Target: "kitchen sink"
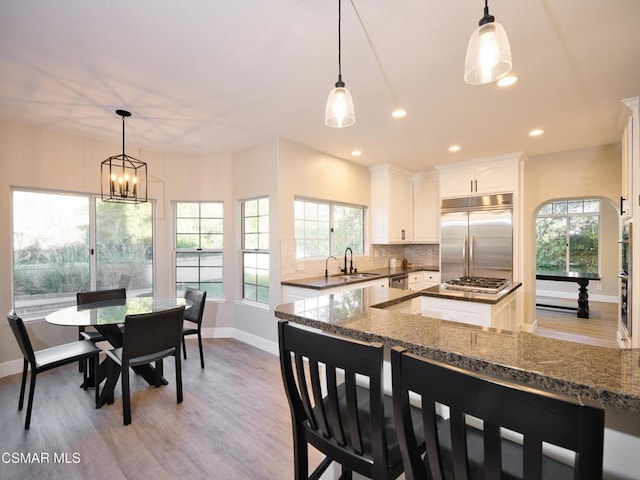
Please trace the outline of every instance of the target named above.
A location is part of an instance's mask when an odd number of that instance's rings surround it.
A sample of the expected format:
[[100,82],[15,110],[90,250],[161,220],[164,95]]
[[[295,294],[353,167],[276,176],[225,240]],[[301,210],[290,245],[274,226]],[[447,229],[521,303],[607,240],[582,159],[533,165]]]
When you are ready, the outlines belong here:
[[377,273],[362,272],[364,273],[342,274],[337,275],[335,276],[345,281],[355,280],[374,277],[381,275]]

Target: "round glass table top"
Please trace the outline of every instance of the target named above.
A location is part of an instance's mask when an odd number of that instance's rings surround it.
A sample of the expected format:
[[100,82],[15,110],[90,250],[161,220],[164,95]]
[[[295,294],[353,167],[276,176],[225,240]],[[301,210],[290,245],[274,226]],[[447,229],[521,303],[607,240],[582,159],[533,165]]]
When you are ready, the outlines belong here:
[[46,321],[52,324],[67,326],[87,326],[117,324],[123,324],[127,315],[151,313],[167,310],[180,306],[191,307],[193,302],[180,298],[168,298],[136,297],[128,299],[107,301],[69,307],[53,312],[45,317]]

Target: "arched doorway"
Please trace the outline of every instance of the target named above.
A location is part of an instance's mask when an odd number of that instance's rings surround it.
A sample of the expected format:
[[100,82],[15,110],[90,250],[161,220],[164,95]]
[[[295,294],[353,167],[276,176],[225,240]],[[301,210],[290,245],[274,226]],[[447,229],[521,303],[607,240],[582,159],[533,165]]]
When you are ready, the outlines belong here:
[[[618,279],[619,257],[618,246],[620,217],[616,205],[607,198],[597,197],[556,198],[542,204],[534,211],[534,241],[533,270],[575,271],[583,273],[594,273],[600,275],[600,281],[590,282],[589,289],[590,319],[578,319],[575,311],[567,308],[577,307],[578,284],[536,279],[533,293],[536,305],[536,334],[610,346],[616,346]],[[560,308],[548,308],[553,304]]]

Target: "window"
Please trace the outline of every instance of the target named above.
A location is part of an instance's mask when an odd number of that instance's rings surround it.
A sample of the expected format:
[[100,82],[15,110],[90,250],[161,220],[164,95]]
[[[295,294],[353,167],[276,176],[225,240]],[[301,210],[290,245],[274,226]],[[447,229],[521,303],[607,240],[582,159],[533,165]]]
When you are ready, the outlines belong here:
[[175,222],[176,234],[175,243],[176,279],[176,295],[182,296],[187,287],[206,291],[209,299],[215,298],[220,300],[224,296],[223,283],[223,202],[175,202]]
[[536,270],[548,270],[573,271],[583,273],[598,273],[599,261],[599,243],[600,201],[596,199],[579,199],[575,200],[559,201],[547,203],[539,210],[536,220]]
[[242,238],[243,260],[243,298],[265,304],[269,304],[269,201],[268,197],[242,201]]
[[294,200],[294,220],[296,244],[296,258],[309,258],[326,257],[330,255],[341,255],[349,246],[355,255],[364,253],[364,208],[353,206],[307,200]]
[[96,196],[19,190],[13,190],[12,195],[12,208],[14,308],[19,315],[26,319],[40,318],[47,313],[76,303],[76,292],[84,290],[126,287],[129,295],[149,294],[153,291],[152,204],[104,203]]

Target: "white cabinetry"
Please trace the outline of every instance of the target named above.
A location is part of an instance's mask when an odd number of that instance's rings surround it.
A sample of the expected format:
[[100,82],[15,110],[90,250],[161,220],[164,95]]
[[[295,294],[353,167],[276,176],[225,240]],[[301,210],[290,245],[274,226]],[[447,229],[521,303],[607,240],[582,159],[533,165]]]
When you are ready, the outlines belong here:
[[621,214],[625,222],[633,223],[633,231],[631,241],[631,271],[633,275],[632,280],[634,284],[630,286],[629,291],[631,298],[628,302],[630,306],[629,316],[631,336],[630,337],[619,319],[618,328],[618,340],[621,347],[640,348],[640,288],[638,288],[640,267],[640,227],[640,170],[640,97],[634,97],[623,100],[623,104],[628,110],[628,116],[624,125],[622,169],[621,208]]
[[415,291],[422,290],[424,287],[424,277],[423,272],[413,272],[408,274],[408,289]]
[[372,243],[383,244],[409,242],[413,240],[413,211],[412,174],[388,165],[371,168],[371,195]]
[[416,272],[408,273],[408,289],[415,291],[420,290],[434,286],[440,283],[440,273],[431,271],[420,271]]
[[423,271],[423,289],[438,285],[441,281],[440,272],[428,271]]
[[511,192],[516,191],[517,179],[517,163],[515,159],[521,156],[519,154],[509,155],[510,158],[495,160],[485,159],[462,164],[438,166],[439,177],[440,196],[443,198]]
[[638,133],[640,129],[638,125],[640,118],[639,109],[640,97],[634,97],[623,101],[624,105],[630,110],[626,121],[624,127],[622,142],[622,186],[620,204],[621,214],[624,219],[632,219],[634,211],[634,175],[637,175],[638,164],[640,156],[638,153],[640,139]]
[[520,326],[517,313],[518,309],[517,296],[517,290],[496,304],[481,303],[426,296],[422,296],[421,314],[425,316],[474,325],[478,326],[517,331]]
[[440,237],[440,209],[438,176],[437,172],[417,174],[413,176],[413,242],[432,243],[439,243]]
[[358,288],[363,288],[375,286],[388,288],[388,278],[386,277],[364,282],[343,285],[338,287],[319,289],[292,286],[286,285],[282,287],[283,299],[283,303],[288,303],[297,301],[341,292]]

